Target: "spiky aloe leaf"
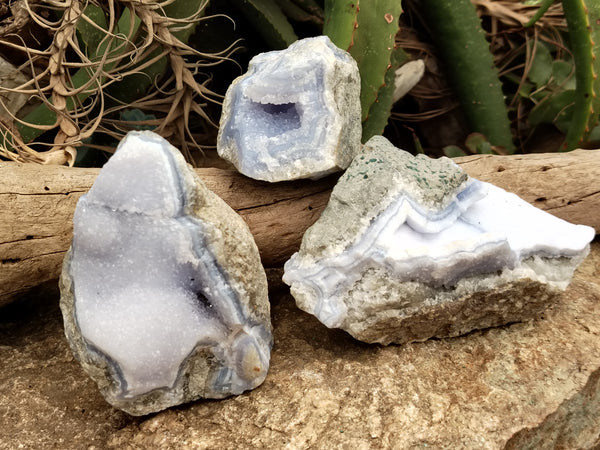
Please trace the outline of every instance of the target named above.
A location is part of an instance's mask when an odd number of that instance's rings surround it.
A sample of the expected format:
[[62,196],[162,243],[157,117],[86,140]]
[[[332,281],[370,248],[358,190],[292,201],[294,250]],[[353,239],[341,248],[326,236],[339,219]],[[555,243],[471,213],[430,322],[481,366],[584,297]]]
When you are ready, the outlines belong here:
[[575,76],[576,80],[575,103],[572,120],[562,147],[563,150],[571,150],[577,147],[589,130],[589,124],[592,114],[592,102],[594,93],[593,48],[593,44],[591,36],[591,26],[588,19],[584,2],[580,0],[563,0],[563,9],[568,29],[571,49],[575,64]]
[[84,14],[90,21],[86,21],[83,17],[78,21],[76,26],[78,37],[84,45],[88,52],[97,55],[103,40],[106,36],[105,31],[108,27],[104,10],[99,6],[89,2],[84,9]]
[[[322,17],[323,15],[322,1],[318,2],[314,0],[291,0],[294,4],[301,8],[305,11],[313,15],[320,16]],[[291,1],[289,0],[282,0],[285,1]]]
[[338,0],[327,0],[325,6],[324,33],[340,48],[347,49],[357,62],[361,77],[361,113],[363,124],[363,142],[373,135],[381,133],[389,117],[394,88],[393,79],[395,70],[406,57],[404,52],[398,50],[397,59],[392,62],[392,54],[395,48],[395,36],[398,30],[398,20],[402,10],[400,0],[384,0],[360,4],[356,1]]
[[378,90],[376,101],[371,105],[366,119],[363,123],[362,140],[366,143],[372,136],[382,134],[390,116],[392,107],[394,102],[393,97],[395,89],[395,70],[409,60],[408,54],[397,46],[392,53],[389,67],[385,74],[384,85]]
[[267,43],[274,49],[282,49],[287,47],[292,43],[298,39],[291,25],[275,0],[233,0],[233,4],[239,9],[254,26],[254,27]]
[[431,31],[432,37],[444,60],[447,75],[456,95],[459,99],[471,130],[484,134],[492,145],[504,147],[509,153],[514,151],[510,124],[501,85],[491,52],[474,5],[468,0],[422,0],[421,8]]
[[590,26],[592,46],[592,60],[593,80],[592,103],[592,109],[588,123],[588,128],[583,139],[591,139],[591,131],[599,125],[600,115],[600,2],[596,0],[587,2],[587,8],[588,22]]
[[283,13],[291,20],[294,21],[308,23],[312,23],[321,27],[323,23],[323,10],[312,0],[276,0]]
[[357,25],[357,18],[359,10],[359,4],[358,0],[325,0],[324,7],[324,14],[325,16],[323,30],[323,34],[328,36],[335,45],[342,49],[347,50],[351,47],[354,30]]
[[385,84],[385,77],[387,72],[392,69],[391,58],[395,45],[395,36],[399,28],[398,20],[402,11],[401,2],[397,0],[382,0],[362,4],[357,17],[357,25],[352,39],[353,43],[349,49],[350,53],[358,63],[361,77],[361,106],[363,123],[367,118],[371,107],[377,100],[379,91]]
[[[575,72],[576,86],[571,116],[562,150],[571,150],[579,146],[581,142],[590,138],[590,133],[598,124],[600,113],[600,45],[600,3],[596,0],[562,0],[563,10],[567,23],[570,45],[575,65]],[[552,0],[544,0],[538,11],[525,26],[531,26],[542,16],[553,2]]]

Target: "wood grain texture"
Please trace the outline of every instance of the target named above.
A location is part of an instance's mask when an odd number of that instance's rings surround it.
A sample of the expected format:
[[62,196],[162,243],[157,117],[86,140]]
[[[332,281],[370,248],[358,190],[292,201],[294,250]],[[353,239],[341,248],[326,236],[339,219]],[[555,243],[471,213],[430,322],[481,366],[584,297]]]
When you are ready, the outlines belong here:
[[[8,162],[0,162],[0,276],[0,306],[8,303],[17,295],[44,282],[58,277],[64,255],[70,244],[72,233],[72,217],[78,198],[89,189],[100,169],[72,168]],[[456,160],[471,176],[490,182],[517,194],[534,205],[568,221],[589,225],[600,231],[600,150],[579,150],[570,153],[499,156],[490,155],[465,157]],[[241,215],[247,223],[258,245],[263,263],[267,267],[280,266],[299,246],[303,233],[317,219],[327,203],[331,190],[336,180],[335,176],[316,181],[301,181],[272,184],[249,179],[231,170],[204,168],[195,170],[205,184]]]
[[577,150],[567,153],[549,153],[505,156],[483,155],[464,157],[455,159],[468,174],[483,181],[489,182],[518,195],[531,204],[556,216],[574,223],[589,225],[595,228],[597,235],[600,231],[600,150]]
[[[100,169],[76,168],[7,162],[0,162],[0,270],[0,306],[9,302],[17,295],[35,286],[59,276],[63,258],[72,238],[72,216],[79,197],[91,187]],[[216,193],[245,219],[258,245],[263,263],[267,267],[280,266],[298,247],[305,229],[316,221],[327,202],[336,177],[329,177],[322,180],[308,182],[302,181],[273,184],[251,180],[231,170],[204,168],[195,170],[210,190]]]

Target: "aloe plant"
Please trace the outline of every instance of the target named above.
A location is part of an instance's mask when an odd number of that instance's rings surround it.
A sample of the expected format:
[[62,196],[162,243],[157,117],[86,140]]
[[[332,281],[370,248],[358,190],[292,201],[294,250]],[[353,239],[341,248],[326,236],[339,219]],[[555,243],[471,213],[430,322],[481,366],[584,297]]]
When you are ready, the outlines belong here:
[[556,59],[552,54],[552,47],[547,43],[540,41],[530,41],[527,47],[528,53],[533,54],[525,82],[519,77],[508,75],[509,79],[520,86],[518,94],[521,98],[531,100],[535,105],[528,114],[528,122],[533,128],[545,123],[554,124],[560,131],[567,134],[572,120],[576,88],[576,80],[572,76],[574,65],[572,58],[568,55],[561,59]]
[[363,122],[362,138],[363,142],[367,141],[373,136],[383,134],[385,126],[386,126],[390,117],[394,101],[393,95],[395,90],[396,69],[409,61],[410,57],[401,47],[395,47],[392,52],[389,65],[385,72],[384,81],[383,85],[378,90],[376,99],[371,105],[367,115]]
[[359,2],[352,0],[325,0],[325,17],[323,29],[323,34],[328,36],[338,47],[347,50],[353,45],[353,37],[354,31],[358,24],[357,20],[359,9]]
[[386,0],[362,3],[358,1],[336,0],[325,0],[325,18],[323,32],[339,47],[347,50],[357,61],[361,77],[361,102],[363,129],[363,143],[373,135],[382,133],[390,115],[394,85],[394,71],[408,59],[407,55],[395,45],[395,37],[399,27],[398,21],[402,11],[401,2],[397,0]]
[[269,45],[272,49],[281,49],[285,48],[298,39],[287,17],[275,0],[232,0],[232,2],[253,25],[256,30]]
[[482,133],[492,145],[504,147],[511,154],[514,150],[511,129],[501,83],[487,41],[474,5],[468,0],[423,0],[420,4],[435,43],[445,64],[445,71],[464,112],[471,131]]
[[[597,70],[600,66],[600,61],[594,62],[594,50],[593,33],[597,39],[599,25],[598,24],[600,8],[596,1],[590,1],[589,8],[586,8],[585,2],[581,0],[563,0],[563,9],[568,29],[575,66],[576,89],[575,96],[575,103],[572,120],[562,148],[566,150],[574,149],[584,140],[598,120],[598,99],[594,100],[596,94],[594,90],[595,64]],[[592,12],[592,23],[587,13]],[[597,108],[594,114],[594,104]]]
[[592,54],[592,61],[593,81],[592,87],[593,91],[592,96],[592,109],[588,123],[587,131],[584,137],[590,139],[592,138],[592,133],[596,131],[598,136],[593,137],[596,140],[600,140],[600,2],[596,1],[589,1],[586,6],[587,13],[592,46],[591,50]]
[[[598,128],[600,109],[600,53],[599,46],[593,43],[600,43],[600,3],[595,0],[563,0],[562,4],[565,18],[567,25],[571,51],[575,68],[575,92],[563,91],[541,104],[537,111],[532,111],[533,115],[529,120],[534,124],[544,120],[554,122],[566,132],[565,140],[561,147],[562,150],[572,150],[591,137],[593,130]],[[532,26],[547,10],[554,0],[545,0],[541,5],[538,11],[525,26]]]

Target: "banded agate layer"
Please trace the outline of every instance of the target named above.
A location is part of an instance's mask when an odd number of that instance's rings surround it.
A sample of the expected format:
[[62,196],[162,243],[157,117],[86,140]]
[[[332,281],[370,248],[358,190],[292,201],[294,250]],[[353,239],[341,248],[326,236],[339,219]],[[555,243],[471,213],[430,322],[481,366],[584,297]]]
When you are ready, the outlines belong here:
[[360,79],[357,64],[348,53],[338,48],[325,36],[298,40],[287,49],[259,54],[251,60],[246,74],[236,79],[228,89],[224,101],[217,143],[218,154],[233,164],[241,173],[252,178],[271,182],[304,178],[317,178],[347,167],[360,149],[361,126],[360,115]]
[[200,397],[220,398],[254,388],[264,381],[268,368],[272,341],[266,280],[252,236],[241,218],[202,184],[177,150],[156,134],[149,132],[130,132],[120,144],[115,154],[103,168],[89,192],[81,197],[75,211],[73,243],[63,267],[61,305],[65,319],[66,333],[75,354],[110,403],[132,414],[145,414]]
[[532,206],[517,196],[492,185],[471,178],[448,158],[433,160],[421,155],[415,157],[394,147],[382,137],[374,137],[366,144],[364,153],[356,158],[334,189],[328,206],[319,220],[305,234],[301,248],[285,265],[284,281],[289,285],[299,307],[313,314],[327,326],[345,329],[357,338],[368,342],[399,343],[462,334],[472,330],[535,317],[567,287],[575,269],[587,254],[594,232],[592,228],[568,223]]

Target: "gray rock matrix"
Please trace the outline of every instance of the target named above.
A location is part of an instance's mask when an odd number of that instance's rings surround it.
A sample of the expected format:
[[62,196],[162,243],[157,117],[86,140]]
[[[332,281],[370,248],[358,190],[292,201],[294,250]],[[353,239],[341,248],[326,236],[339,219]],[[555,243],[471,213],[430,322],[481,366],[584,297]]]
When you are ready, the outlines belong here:
[[179,151],[153,132],[131,132],[122,141],[115,154],[104,167],[90,191],[80,199],[75,212],[73,243],[64,261],[60,284],[65,333],[75,356],[109,403],[133,415],[143,415],[203,397],[220,399],[261,385],[268,371],[272,337],[266,278],[254,240],[245,222],[227,205],[207,188],[186,163]]
[[217,145],[219,155],[233,164],[241,173],[252,178],[272,182],[305,178],[317,178],[348,167],[352,159],[360,150],[361,127],[360,110],[360,78],[357,64],[348,53],[338,48],[325,36],[298,40],[285,50],[268,52],[257,55],[250,62],[247,73],[235,80],[227,91],[223,106]]

